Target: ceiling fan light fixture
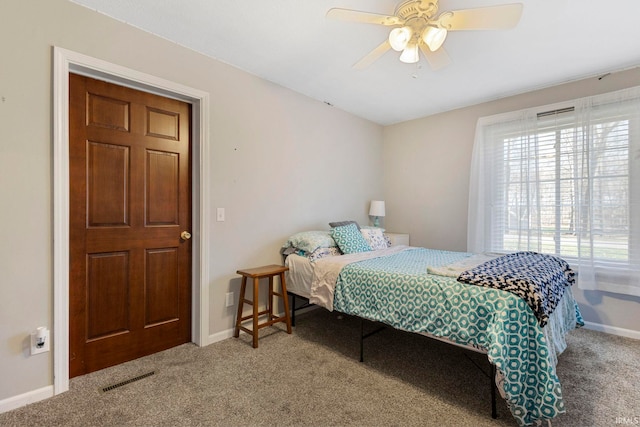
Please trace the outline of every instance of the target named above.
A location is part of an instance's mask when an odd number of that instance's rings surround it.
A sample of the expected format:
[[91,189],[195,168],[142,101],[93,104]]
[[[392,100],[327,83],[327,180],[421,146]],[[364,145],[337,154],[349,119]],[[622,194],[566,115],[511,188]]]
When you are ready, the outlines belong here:
[[434,52],[440,48],[444,42],[448,34],[446,28],[438,28],[429,26],[424,30],[422,37],[423,40],[432,52]]
[[419,56],[418,45],[417,43],[406,46],[399,58],[401,62],[410,64],[415,63],[419,61]]
[[398,0],[402,2],[396,8],[393,15],[387,15],[350,9],[332,8],[327,13],[327,18],[364,23],[382,25],[390,29],[386,39],[352,66],[356,69],[363,69],[392,49],[400,53],[400,61],[407,63],[415,63],[419,61],[419,50],[421,50],[432,69],[436,70],[449,64],[451,60],[442,46],[450,31],[465,31],[507,29],[515,27],[520,20],[523,9],[523,3],[516,3],[456,10],[448,10],[438,14],[439,8],[439,0]]
[[396,28],[392,30],[389,35],[389,42],[392,48],[396,51],[402,51],[406,48],[408,43],[411,39],[413,35],[413,32],[411,28],[405,26],[405,27]]

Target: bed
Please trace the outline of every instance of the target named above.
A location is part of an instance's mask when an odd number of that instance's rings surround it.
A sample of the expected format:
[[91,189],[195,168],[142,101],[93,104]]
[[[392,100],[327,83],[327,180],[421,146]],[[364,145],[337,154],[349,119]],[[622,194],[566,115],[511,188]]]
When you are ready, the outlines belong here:
[[509,291],[459,281],[462,272],[475,271],[502,259],[495,254],[473,254],[404,246],[389,246],[382,232],[357,228],[368,244],[368,250],[345,251],[335,240],[334,230],[348,226],[353,233],[353,225],[341,225],[329,231],[302,232],[290,237],[283,247],[287,271],[287,291],[325,308],[434,338],[486,354],[492,369],[492,379],[519,425],[530,425],[552,419],[565,411],[560,382],[555,371],[558,356],[566,347],[565,334],[584,323],[568,284],[542,322],[540,316],[525,299]]

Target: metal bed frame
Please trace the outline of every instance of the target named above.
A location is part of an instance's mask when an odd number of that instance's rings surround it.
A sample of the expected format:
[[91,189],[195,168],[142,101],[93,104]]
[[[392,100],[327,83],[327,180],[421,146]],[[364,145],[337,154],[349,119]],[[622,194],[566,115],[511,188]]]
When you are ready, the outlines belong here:
[[[359,318],[361,323],[360,334],[360,362],[364,362],[364,340],[386,329],[389,326],[363,318]],[[491,417],[497,420],[496,386],[495,382],[496,372],[496,366],[489,362],[490,370],[489,375],[483,369],[465,353],[463,353],[479,370],[489,377],[490,385],[491,407]],[[309,302],[308,298],[296,294],[292,292],[286,292],[291,298],[290,308],[291,314],[291,322],[292,326],[296,325],[295,315],[296,311],[315,306]],[[439,341],[455,347],[483,354],[487,354],[477,349],[456,344],[427,335],[419,334],[431,339]],[[365,333],[365,322],[377,324],[377,328]],[[300,298],[306,301],[302,306],[296,307],[296,298]]]

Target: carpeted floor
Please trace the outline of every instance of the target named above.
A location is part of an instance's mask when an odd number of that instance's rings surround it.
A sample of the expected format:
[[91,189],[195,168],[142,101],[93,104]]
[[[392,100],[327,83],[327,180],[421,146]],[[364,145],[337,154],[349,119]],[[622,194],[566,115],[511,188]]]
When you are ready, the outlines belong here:
[[[417,335],[388,329],[365,340],[365,363],[358,363],[360,320],[319,309],[298,316],[294,333],[288,336],[280,326],[262,329],[259,349],[252,349],[250,336],[242,333],[240,339],[231,338],[203,348],[188,344],[111,368],[73,379],[67,393],[0,415],[0,426],[360,426],[517,426],[504,402],[498,398],[498,420],[491,419],[487,357]],[[567,413],[554,420],[553,427],[640,425],[640,341],[581,329],[570,332],[569,347],[561,357],[557,370],[562,383]],[[154,375],[106,392],[102,388],[154,370]]]

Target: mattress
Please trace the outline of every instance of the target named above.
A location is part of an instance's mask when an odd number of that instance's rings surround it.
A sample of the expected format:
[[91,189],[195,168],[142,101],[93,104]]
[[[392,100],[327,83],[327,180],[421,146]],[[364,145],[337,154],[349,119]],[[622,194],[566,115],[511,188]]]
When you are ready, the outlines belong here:
[[286,285],[288,292],[295,294],[308,299],[310,298],[311,286],[313,275],[313,265],[307,257],[300,256],[295,254],[290,254],[285,261],[285,265],[290,268],[285,274]]
[[[567,345],[565,339],[566,329],[565,325],[569,325],[577,321],[572,292],[568,289],[568,296],[562,300],[557,309],[552,315],[549,324],[543,328],[543,332],[547,341],[552,344],[549,349],[550,351],[550,360],[554,367],[557,363],[557,357],[565,350]],[[287,291],[304,298],[309,299],[311,295],[311,286],[313,278],[314,264],[307,257],[291,254],[286,259],[285,264],[290,268],[286,273]],[[420,334],[433,338],[458,346],[478,352],[487,353],[485,348],[477,346],[460,344],[444,337],[435,336],[426,332]],[[493,255],[488,257],[483,255],[476,259],[485,260],[493,259],[496,255]],[[436,267],[430,267],[429,270],[436,272]],[[441,274],[445,275],[450,274],[447,272]]]

